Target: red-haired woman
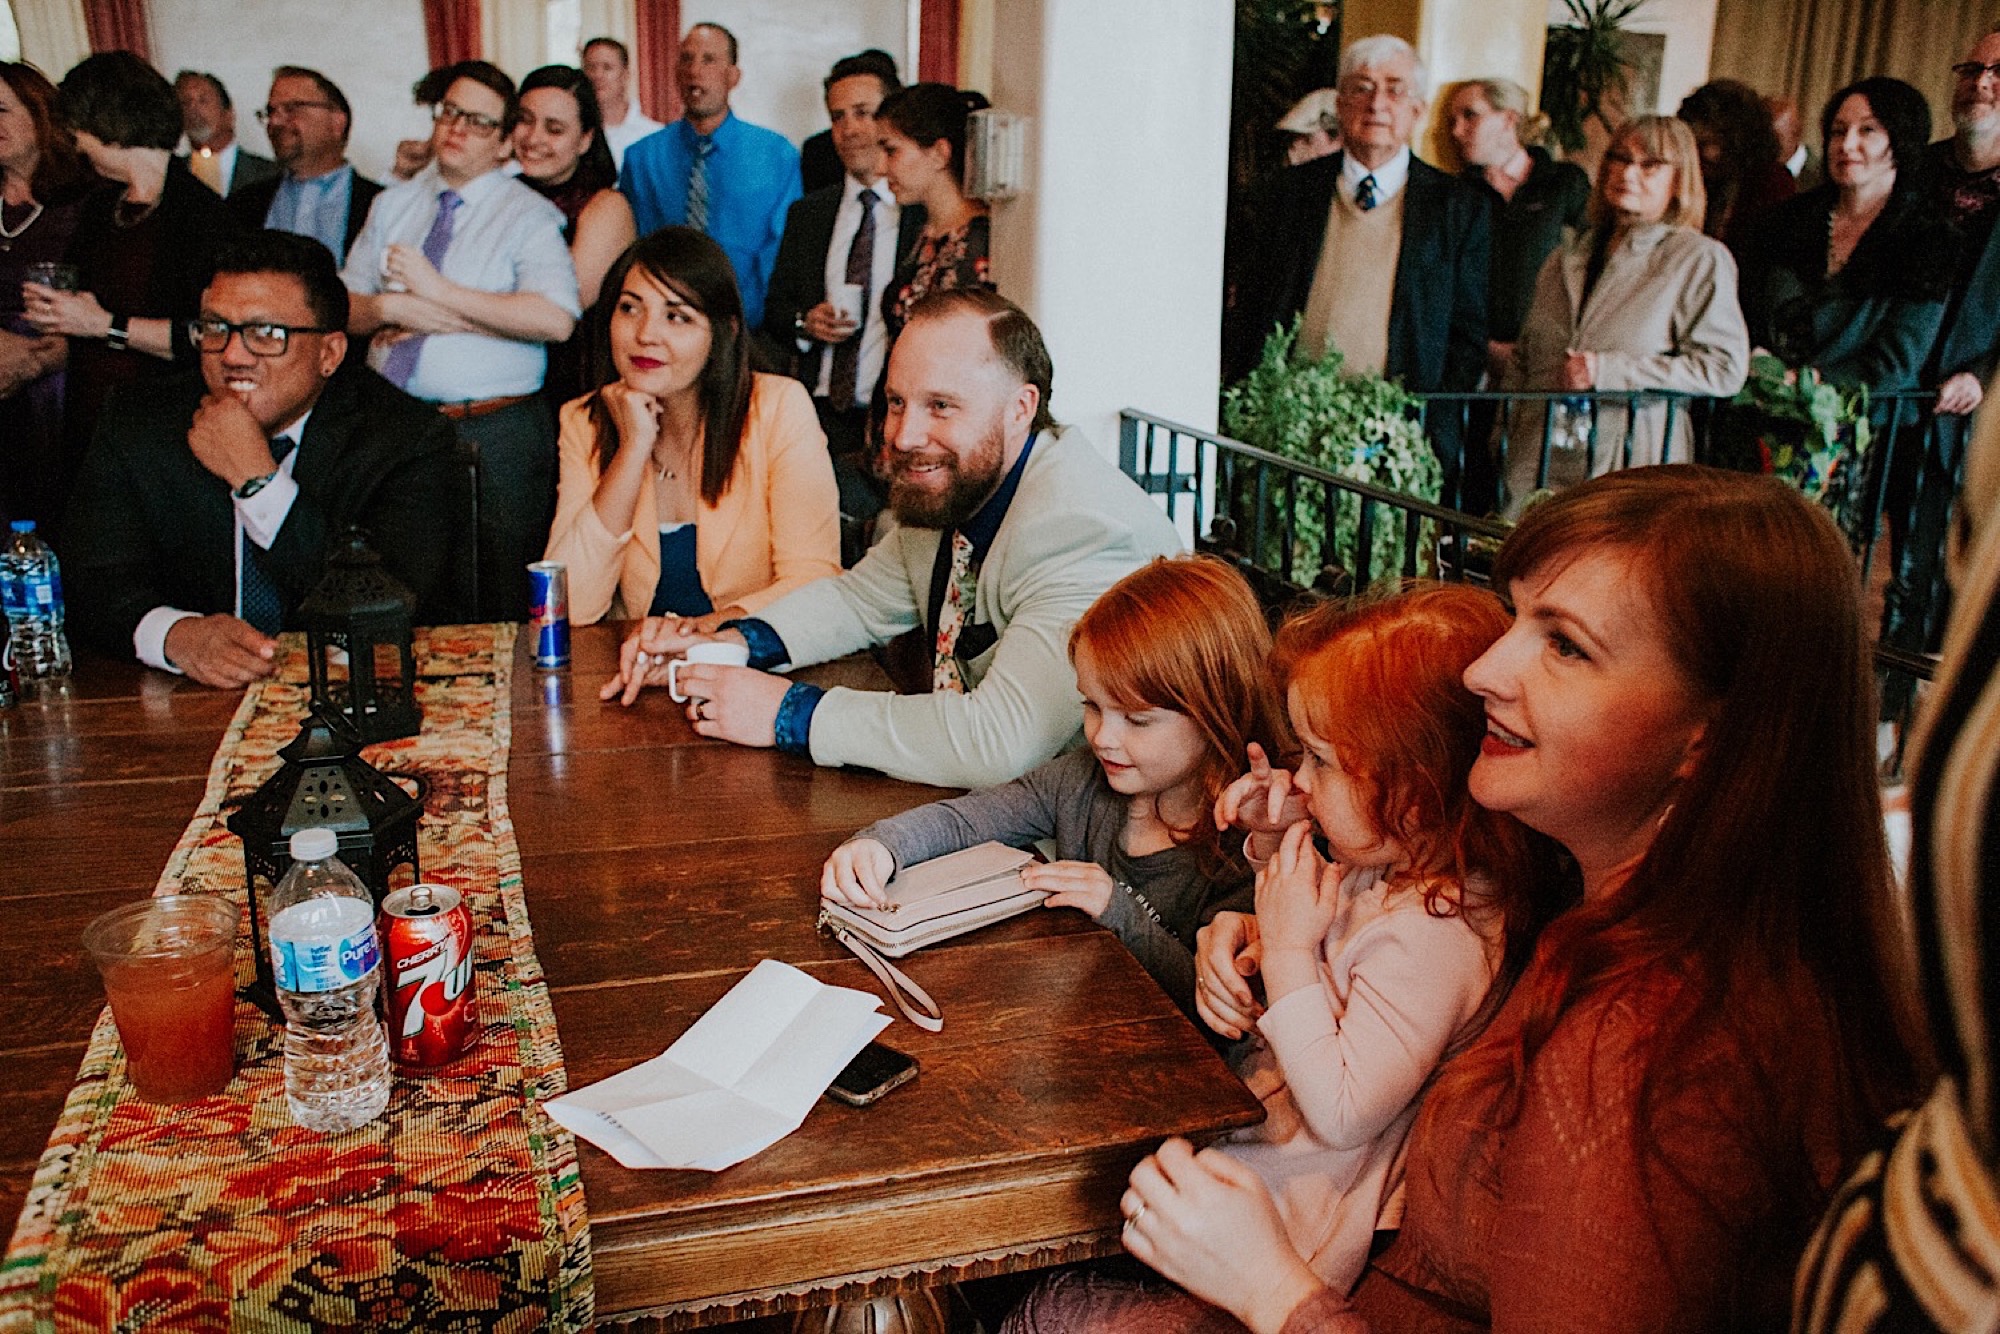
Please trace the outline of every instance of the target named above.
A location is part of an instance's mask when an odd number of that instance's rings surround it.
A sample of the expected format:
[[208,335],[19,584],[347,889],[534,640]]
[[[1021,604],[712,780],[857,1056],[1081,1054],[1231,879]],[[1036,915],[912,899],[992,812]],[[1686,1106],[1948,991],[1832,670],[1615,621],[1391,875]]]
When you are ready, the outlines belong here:
[[61,261],[77,224],[83,198],[96,180],[56,116],[56,88],[31,64],[0,62],[0,519],[35,519],[46,527],[59,517],[60,497],[64,338],[40,334],[25,320],[22,286],[31,265]]
[[1210,557],[1159,558],[1113,585],[1079,618],[1070,639],[1089,748],[1062,756],[1006,784],[912,810],[869,826],[830,855],[821,888],[828,898],[857,905],[880,904],[884,883],[901,867],[990,840],[1021,846],[1052,837],[1060,860],[1023,871],[1028,888],[1049,891],[1046,907],[1078,907],[1113,931],[1185,1010],[1192,1004],[1194,933],[1221,905],[1246,902],[1250,875],[1239,851],[1226,843],[1208,815],[1251,744],[1282,753],[1286,741],[1282,711],[1268,676],[1269,632],[1253,592],[1231,566]]
[[[1442,1072],[1413,1128],[1401,1233],[1350,1295],[1325,1287],[1298,1258],[1260,1181],[1228,1157],[1173,1141],[1136,1170],[1124,1203],[1131,1252],[1259,1331],[1682,1331],[1783,1328],[1793,1264],[1838,1171],[1883,1110],[1911,1095],[1910,1061],[1895,1031],[1872,944],[1892,916],[1873,747],[1874,691],[1851,555],[1826,513],[1778,482],[1671,465],[1596,478],[1530,511],[1501,552],[1494,576],[1514,602],[1514,625],[1465,675],[1483,701],[1488,731],[1470,780],[1475,799],[1555,838],[1575,859],[1584,897],[1543,931],[1532,960],[1490,1028]],[[1203,942],[1201,985],[1236,992],[1233,961],[1213,958]]]

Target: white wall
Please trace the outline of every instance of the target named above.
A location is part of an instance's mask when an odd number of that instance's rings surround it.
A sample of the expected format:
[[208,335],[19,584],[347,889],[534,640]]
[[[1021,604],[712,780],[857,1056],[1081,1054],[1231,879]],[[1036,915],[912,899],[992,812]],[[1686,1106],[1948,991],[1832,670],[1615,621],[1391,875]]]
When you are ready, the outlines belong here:
[[378,180],[385,178],[398,139],[428,134],[428,120],[411,102],[410,87],[429,67],[419,0],[149,0],[156,44],[155,62],[170,77],[182,67],[213,72],[228,88],[235,106],[238,140],[256,152],[268,154],[268,142],[253,113],[264,105],[274,66],[290,63],[317,69],[338,84],[355,110],[349,155],[359,171]]
[[[836,59],[874,46],[895,55],[906,79],[915,77],[907,59],[909,6],[905,0],[682,0],[681,13],[684,29],[702,21],[721,24],[737,37],[742,80],[732,99],[732,108],[741,118],[776,130],[796,144],[827,125],[821,82]],[[674,50],[655,54],[671,72]]]
[[1053,407],[1060,420],[1082,426],[1105,453],[1116,456],[1116,412],[1129,405],[1207,429],[1215,425],[1233,27],[1232,7],[1223,0],[1154,0],[1140,21],[1130,6],[1097,0],[996,0],[994,27],[994,99],[997,106],[1029,116],[1028,190],[994,211],[994,275],[999,289],[1034,315],[1049,344],[1055,368]]

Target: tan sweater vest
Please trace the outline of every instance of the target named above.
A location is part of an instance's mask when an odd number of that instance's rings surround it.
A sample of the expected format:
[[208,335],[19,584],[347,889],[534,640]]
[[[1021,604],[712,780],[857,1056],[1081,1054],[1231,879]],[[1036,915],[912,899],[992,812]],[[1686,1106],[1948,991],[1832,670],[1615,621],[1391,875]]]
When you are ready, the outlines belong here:
[[1342,351],[1347,373],[1383,372],[1386,362],[1389,322],[1401,242],[1405,191],[1364,213],[1336,191],[1304,313],[1299,344],[1299,354],[1315,358],[1331,347]]

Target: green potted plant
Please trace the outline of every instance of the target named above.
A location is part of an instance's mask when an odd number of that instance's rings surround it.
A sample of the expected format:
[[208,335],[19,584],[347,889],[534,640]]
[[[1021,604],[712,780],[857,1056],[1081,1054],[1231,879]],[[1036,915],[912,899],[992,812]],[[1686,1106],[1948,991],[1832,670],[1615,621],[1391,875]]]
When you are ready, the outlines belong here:
[[[1435,503],[1442,490],[1442,467],[1416,416],[1420,400],[1398,385],[1373,374],[1346,374],[1337,349],[1317,359],[1294,359],[1299,321],[1274,331],[1264,345],[1258,366],[1224,394],[1224,430],[1244,443],[1341,475]],[[1323,485],[1302,481],[1295,492],[1292,569],[1315,572],[1327,564],[1342,568],[1355,554],[1360,507],[1359,498],[1339,492],[1330,519]],[[1402,568],[1404,527],[1401,516],[1377,507],[1372,518],[1370,570],[1375,577],[1396,576]],[[1420,538],[1420,562],[1426,565],[1435,541],[1427,526]],[[1268,520],[1264,529],[1275,542],[1283,525]],[[1272,559],[1269,550],[1248,553],[1261,562]],[[1252,497],[1235,497],[1236,504],[1255,503]]]
[[1608,108],[1622,108],[1628,91],[1628,75],[1632,65],[1622,42],[1624,25],[1648,0],[1562,0],[1573,22],[1547,29],[1540,108],[1550,118],[1551,134],[1567,155],[1585,149],[1587,123],[1594,118],[1607,134],[1616,128]]
[[1844,389],[1823,379],[1812,367],[1794,370],[1768,352],[1753,355],[1745,385],[1732,402],[1737,428],[1727,433],[1734,440],[1736,456],[1726,462],[1779,477],[1830,509],[1844,523],[1859,502],[1866,455],[1873,437],[1866,386]]

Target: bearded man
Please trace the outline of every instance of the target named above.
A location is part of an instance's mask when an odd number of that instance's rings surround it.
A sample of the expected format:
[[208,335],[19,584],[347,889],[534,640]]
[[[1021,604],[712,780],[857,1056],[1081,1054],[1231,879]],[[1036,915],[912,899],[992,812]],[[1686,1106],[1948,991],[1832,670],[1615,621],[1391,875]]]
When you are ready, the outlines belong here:
[[[600,692],[630,704],[646,686],[666,684],[667,660],[711,638],[748,647],[749,667],[688,662],[677,674],[695,731],[741,744],[779,747],[829,766],[855,764],[911,781],[967,788],[1005,782],[1056,755],[1078,737],[1083,713],[1066,645],[1077,617],[1110,585],[1153,558],[1180,550],[1179,538],[1159,508],[1074,429],[1058,429],[1048,409],[1052,366],[1039,330],[1021,309],[989,290],[950,290],[918,303],[888,360],[884,433],[891,465],[890,506],[898,522],[853,569],[800,588],[753,618],[727,622],[712,636],[675,617],[649,619],[621,648],[621,670]],[[914,695],[822,688],[772,675],[768,668],[818,663],[887,641],[921,625],[933,647],[931,691]]]

